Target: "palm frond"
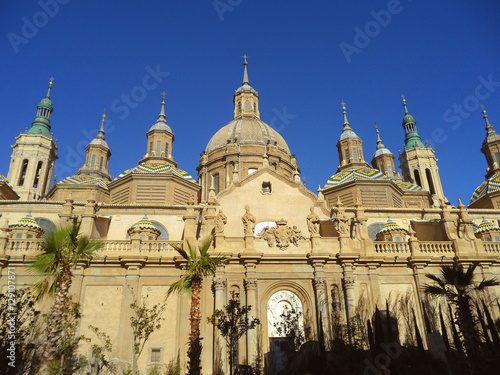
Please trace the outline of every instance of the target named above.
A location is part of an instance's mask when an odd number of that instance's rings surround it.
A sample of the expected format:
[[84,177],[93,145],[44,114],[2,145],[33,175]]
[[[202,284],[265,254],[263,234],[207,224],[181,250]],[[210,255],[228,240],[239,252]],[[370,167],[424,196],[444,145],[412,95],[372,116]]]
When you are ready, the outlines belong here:
[[426,274],[425,276],[430,279],[436,282],[440,287],[444,289],[446,284],[446,283],[445,279],[442,279],[438,276],[431,274]]
[[483,278],[483,279],[476,288],[478,290],[484,290],[484,289],[492,286],[496,286],[500,285],[500,281],[499,280],[495,278],[491,278],[489,279]]
[[443,296],[447,294],[447,292],[446,288],[439,286],[429,284],[425,284],[423,290],[424,288],[424,292],[427,294],[438,296]]

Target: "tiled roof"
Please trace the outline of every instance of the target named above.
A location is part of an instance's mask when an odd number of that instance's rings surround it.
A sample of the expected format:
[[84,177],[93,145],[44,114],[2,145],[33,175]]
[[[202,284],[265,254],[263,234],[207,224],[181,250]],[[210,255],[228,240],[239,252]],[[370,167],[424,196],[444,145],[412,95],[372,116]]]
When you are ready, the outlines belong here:
[[38,225],[34,218],[29,214],[24,217],[18,221],[14,223],[9,225],[9,228],[30,228],[44,232],[42,228]]
[[403,190],[406,191],[426,191],[423,189],[419,186],[418,185],[407,182],[402,182],[395,184]]
[[469,204],[473,203],[479,199],[489,194],[496,192],[500,190],[500,173],[483,182],[474,192],[472,196]]
[[350,182],[354,180],[381,180],[390,181],[390,179],[381,172],[377,170],[369,168],[359,168],[340,172],[330,177],[324,187],[326,189],[336,186],[342,185],[346,183]]
[[169,174],[176,175],[185,179],[193,183],[197,184],[196,180],[190,175],[188,173],[169,164],[163,163],[159,163],[147,162],[143,163],[120,174],[115,180],[122,178],[131,174]]
[[108,190],[107,183],[104,179],[103,179],[92,177],[76,175],[75,176],[69,177],[65,179],[58,183],[56,184],[59,185],[96,185]]

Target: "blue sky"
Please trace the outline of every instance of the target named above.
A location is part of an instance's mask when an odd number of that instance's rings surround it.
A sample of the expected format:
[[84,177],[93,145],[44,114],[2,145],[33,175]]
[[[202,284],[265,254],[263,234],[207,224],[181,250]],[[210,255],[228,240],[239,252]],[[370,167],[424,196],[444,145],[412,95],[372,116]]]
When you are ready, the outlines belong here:
[[280,132],[297,158],[308,188],[314,191],[335,173],[339,162],[336,146],[343,124],[341,101],[346,101],[350,124],[364,142],[365,158],[370,162],[376,146],[374,123],[378,122],[384,144],[397,156],[404,140],[402,94],[406,96],[410,113],[416,118],[419,132],[435,149],[445,194],[455,206],[459,197],[467,204],[473,191],[484,179],[486,162],[480,148],[486,132],[479,103],[485,105],[491,123],[500,132],[500,3],[496,1],[423,0],[357,1],[269,1],[247,0],[195,1],[124,1],[119,2],[90,0],[3,1],[0,19],[0,75],[2,111],[2,134],[0,138],[0,173],[7,175],[12,145],[16,136],[32,123],[39,101],[44,97],[49,78],[54,75],[52,128],[59,148],[56,168],[59,180],[73,174],[83,163],[83,149],[99,128],[103,108],[107,109],[109,122],[106,137],[112,152],[110,167],[113,177],[136,165],[146,151],[146,132],[156,121],[161,102],[161,92],[167,91],[166,110],[167,120],[175,135],[173,154],[180,167],[195,176],[200,154],[214,133],[232,119],[232,95],[242,82],[242,54],[248,54],[250,83],[259,92],[261,118]]

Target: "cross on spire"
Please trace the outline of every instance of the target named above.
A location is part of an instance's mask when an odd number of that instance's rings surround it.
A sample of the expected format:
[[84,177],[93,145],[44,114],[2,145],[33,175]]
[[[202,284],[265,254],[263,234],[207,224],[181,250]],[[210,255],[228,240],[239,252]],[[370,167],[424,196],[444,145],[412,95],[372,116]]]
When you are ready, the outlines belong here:
[[247,63],[247,58],[249,58],[249,56],[248,56],[245,54],[241,57],[244,58],[244,63],[245,65],[249,63]]
[[404,101],[405,99],[405,95],[403,93],[401,96],[403,99]]
[[164,97],[162,98],[165,99],[165,96],[168,94],[164,91],[160,94]]
[[53,83],[54,77],[51,77],[50,80],[50,84],[52,84]]
[[482,103],[480,106],[482,109],[483,111],[485,107]]

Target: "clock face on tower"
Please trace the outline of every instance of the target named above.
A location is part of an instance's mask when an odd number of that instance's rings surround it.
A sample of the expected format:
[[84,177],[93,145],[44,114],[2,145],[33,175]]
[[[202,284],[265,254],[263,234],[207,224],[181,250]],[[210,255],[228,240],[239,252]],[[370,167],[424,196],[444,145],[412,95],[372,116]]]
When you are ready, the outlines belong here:
[[299,325],[303,330],[303,310],[302,303],[298,296],[292,292],[285,290],[276,292],[272,295],[268,302],[267,308],[268,312],[268,337],[286,337],[283,333],[279,334],[276,328],[283,320],[281,315],[286,311],[290,312],[292,311],[299,315]]

